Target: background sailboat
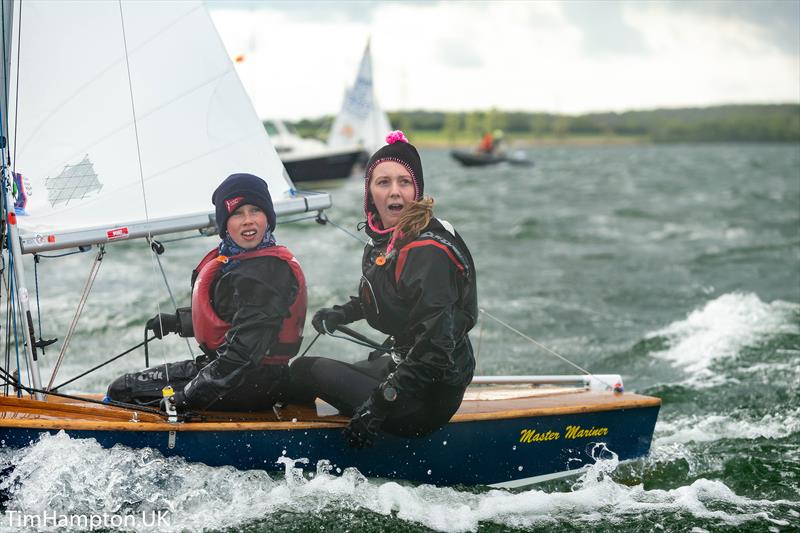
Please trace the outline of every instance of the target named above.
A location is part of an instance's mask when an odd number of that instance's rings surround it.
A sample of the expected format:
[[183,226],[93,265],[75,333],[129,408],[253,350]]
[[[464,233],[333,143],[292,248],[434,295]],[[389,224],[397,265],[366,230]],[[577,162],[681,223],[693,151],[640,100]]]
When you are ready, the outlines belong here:
[[362,146],[370,155],[385,144],[385,136],[392,130],[388,116],[378,103],[374,88],[370,41],[368,41],[361,60],[356,78],[352,86],[346,92],[341,110],[332,125],[328,139],[328,144],[333,147],[338,147],[356,144]]
[[364,158],[364,151],[361,146],[353,144],[346,146],[332,147],[317,139],[300,137],[291,127],[280,120],[272,119],[263,122],[288,173],[294,182],[315,181],[348,178],[353,174],[357,162]]

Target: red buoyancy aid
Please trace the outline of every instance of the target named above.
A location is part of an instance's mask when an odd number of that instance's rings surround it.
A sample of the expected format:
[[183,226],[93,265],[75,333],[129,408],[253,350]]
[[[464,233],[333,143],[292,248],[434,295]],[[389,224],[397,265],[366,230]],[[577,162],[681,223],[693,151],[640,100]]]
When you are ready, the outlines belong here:
[[232,325],[221,319],[211,305],[211,289],[217,273],[229,260],[244,260],[257,257],[272,256],[287,262],[291,269],[298,283],[298,294],[289,309],[290,315],[282,321],[277,341],[263,361],[268,364],[268,359],[277,362],[285,362],[299,351],[307,308],[307,289],[304,275],[297,260],[285,246],[276,246],[250,251],[230,257],[220,256],[216,248],[207,254],[194,270],[197,273],[192,292],[192,324],[195,338],[199,343],[207,348],[215,350],[225,342],[225,335]]

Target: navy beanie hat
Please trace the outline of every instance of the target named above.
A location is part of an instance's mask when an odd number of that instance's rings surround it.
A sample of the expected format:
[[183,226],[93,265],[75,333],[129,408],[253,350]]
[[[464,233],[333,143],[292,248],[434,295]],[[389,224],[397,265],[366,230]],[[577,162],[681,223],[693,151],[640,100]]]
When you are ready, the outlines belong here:
[[263,179],[251,174],[240,173],[230,175],[217,187],[212,196],[212,201],[216,209],[216,222],[220,237],[224,239],[227,229],[227,222],[229,217],[240,205],[249,204],[259,207],[264,211],[268,222],[269,231],[274,231],[276,223],[276,217],[272,201],[267,184]]
[[415,186],[415,200],[421,200],[424,192],[423,170],[420,157],[416,149],[408,140],[402,131],[398,130],[390,133],[386,138],[387,144],[375,152],[369,160],[366,167],[364,204],[365,214],[374,209],[369,193],[369,185],[372,174],[376,166],[385,161],[393,161],[401,164],[409,171]]

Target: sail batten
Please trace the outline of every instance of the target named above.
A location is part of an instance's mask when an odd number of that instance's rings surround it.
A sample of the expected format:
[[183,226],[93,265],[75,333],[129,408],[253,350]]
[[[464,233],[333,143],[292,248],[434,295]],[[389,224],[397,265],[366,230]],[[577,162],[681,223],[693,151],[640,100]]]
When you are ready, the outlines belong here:
[[9,101],[19,103],[8,108],[13,173],[24,195],[15,199],[23,252],[109,242],[105,233],[116,228],[128,228],[121,238],[136,238],[142,228],[159,233],[208,227],[212,191],[228,174],[244,172],[258,175],[266,180],[278,213],[288,214],[308,210],[311,203],[323,209],[331,205],[326,193],[313,201],[297,195],[237,75],[203,3],[197,0],[97,2],[43,0],[25,3],[25,9],[14,11],[20,31],[12,41],[12,59],[21,58],[9,73]]

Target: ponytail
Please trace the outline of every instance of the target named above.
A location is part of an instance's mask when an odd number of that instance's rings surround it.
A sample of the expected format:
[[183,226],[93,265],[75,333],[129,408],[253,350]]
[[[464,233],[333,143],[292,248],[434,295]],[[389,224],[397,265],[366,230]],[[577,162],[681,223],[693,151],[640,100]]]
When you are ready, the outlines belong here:
[[434,200],[430,196],[426,196],[420,200],[408,205],[403,213],[394,230],[392,240],[396,241],[395,246],[398,249],[416,239],[424,228],[428,226],[433,215]]

